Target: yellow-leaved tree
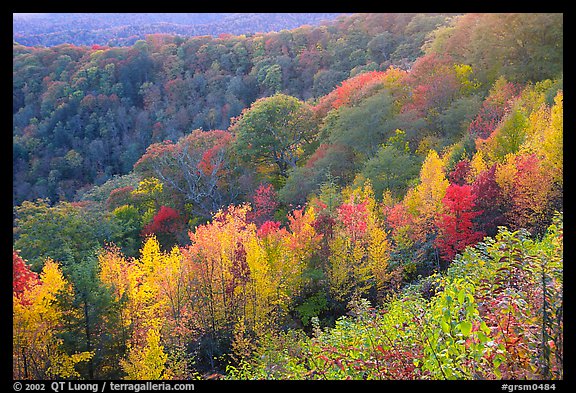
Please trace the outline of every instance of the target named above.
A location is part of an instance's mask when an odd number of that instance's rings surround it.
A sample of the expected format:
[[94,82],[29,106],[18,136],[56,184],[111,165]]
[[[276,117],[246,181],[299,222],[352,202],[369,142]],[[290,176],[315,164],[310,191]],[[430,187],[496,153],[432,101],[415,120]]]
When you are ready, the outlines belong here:
[[289,230],[280,227],[280,223],[266,221],[259,229],[247,220],[250,205],[231,206],[217,213],[212,221],[197,228],[191,235],[192,244],[182,250],[182,267],[185,277],[186,292],[203,333],[202,341],[212,360],[227,345],[223,338],[234,335],[233,347],[238,347],[247,348],[252,340],[278,327],[288,314],[290,303],[302,284],[302,272],[313,252],[318,247],[319,237],[313,228],[314,216],[313,209],[294,211],[289,218]]
[[14,379],[52,379],[81,377],[75,369],[77,363],[87,361],[93,356],[93,352],[84,352],[68,354],[62,348],[63,341],[58,335],[65,313],[70,311],[63,310],[58,303],[58,296],[65,294],[72,296],[72,287],[63,276],[59,266],[54,260],[47,259],[41,272],[39,282],[24,289],[21,293],[13,295],[13,367]]
[[535,153],[542,161],[544,169],[549,172],[552,179],[561,188],[563,183],[563,91],[559,90],[554,99],[554,104],[551,108],[543,104],[536,110],[531,113],[528,120],[527,135],[526,141],[521,148],[521,152],[525,154]]
[[161,344],[161,335],[158,327],[152,326],[147,331],[144,345],[133,346],[129,344],[129,350],[127,359],[120,360],[121,365],[126,374],[125,379],[130,380],[150,380],[171,379],[171,372],[166,367],[168,357],[164,350],[164,348]]
[[408,212],[413,216],[414,220],[413,226],[415,239],[422,242],[426,241],[427,237],[436,232],[435,222],[438,215],[442,213],[444,208],[442,202],[449,184],[444,171],[444,164],[436,151],[430,150],[422,165],[420,173],[419,184],[413,189],[409,190],[405,197],[403,202],[406,206]]
[[193,329],[184,329],[183,325],[195,326],[189,319],[183,269],[181,263],[182,258],[179,250],[176,246],[169,252],[162,252],[156,238],[152,236],[145,241],[140,253],[140,258],[127,260],[121,253],[117,247],[111,246],[99,254],[100,280],[111,289],[119,308],[122,331],[117,333],[128,349],[126,358],[121,360],[120,364],[128,379],[158,379],[175,377],[186,377],[187,371],[182,360],[183,347],[193,332]]
[[337,218],[333,236],[329,241],[330,253],[327,269],[331,296],[336,300],[344,304],[348,303],[354,296],[367,296],[371,290],[375,290],[381,296],[390,277],[388,266],[390,246],[383,225],[378,215],[378,209],[370,183],[368,180],[362,188],[347,192],[349,195],[346,202],[337,208]]

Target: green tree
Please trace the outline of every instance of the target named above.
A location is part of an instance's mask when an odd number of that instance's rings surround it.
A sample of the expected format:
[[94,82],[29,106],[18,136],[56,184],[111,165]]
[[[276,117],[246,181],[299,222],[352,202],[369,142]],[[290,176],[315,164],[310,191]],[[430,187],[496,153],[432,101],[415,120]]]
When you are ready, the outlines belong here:
[[277,175],[287,178],[288,169],[296,167],[297,163],[302,157],[306,145],[312,142],[317,132],[313,112],[307,104],[294,97],[283,94],[275,94],[275,95],[257,100],[250,108],[244,110],[231,127],[231,131],[236,134],[236,148],[241,156],[248,161],[252,160],[260,164],[272,166],[277,166]]
[[358,105],[349,107],[340,107],[328,120],[324,122],[324,127],[329,133],[329,139],[332,144],[342,144],[352,148],[363,157],[369,158],[374,156],[378,150],[380,144],[386,140],[394,131],[397,127],[397,122],[394,118],[394,101],[389,91],[384,90],[360,102]]
[[386,190],[391,191],[393,196],[400,197],[404,195],[411,181],[417,178],[420,170],[421,160],[416,156],[411,154],[405,141],[405,133],[400,130],[396,130],[396,136],[389,138],[387,143],[380,148],[375,156],[367,161],[361,172],[362,176],[370,180],[372,184],[376,197],[380,199]]
[[512,81],[536,81],[557,76],[562,71],[563,45],[563,13],[485,13],[483,14],[467,14],[457,18],[453,29],[446,33],[437,35],[431,45],[435,51],[450,54],[458,61],[471,65],[480,81],[490,84],[501,75]]
[[526,139],[526,132],[529,125],[528,118],[522,109],[518,108],[513,108],[510,114],[505,117],[489,138],[478,143],[478,150],[482,150],[484,154],[494,162],[503,162],[508,154],[516,154]]
[[358,166],[355,162],[353,150],[347,146],[322,144],[307,161],[305,166],[297,167],[289,171],[289,176],[285,183],[284,187],[279,191],[279,197],[284,203],[303,204],[311,193],[320,191],[321,185],[325,182],[329,180],[340,186],[347,185],[352,181]]
[[29,261],[34,270],[39,271],[45,259],[49,257],[62,263],[64,272],[67,273],[67,267],[77,262],[107,241],[111,240],[112,234],[112,226],[107,216],[88,202],[76,203],[62,202],[50,207],[47,200],[39,200],[35,202],[25,201],[19,206],[15,207],[14,248],[22,251],[22,257]]
[[63,331],[62,336],[64,345],[68,352],[93,352],[94,356],[81,366],[77,366],[78,371],[86,379],[119,378],[116,359],[123,355],[124,349],[117,335],[120,330],[119,320],[117,316],[117,303],[113,301],[113,297],[111,291],[103,285],[98,276],[98,261],[95,255],[87,255],[68,269],[70,280],[73,286],[72,296],[65,296],[60,299],[62,309],[73,310],[62,318]]
[[115,225],[116,230],[114,238],[117,240],[118,244],[122,244],[123,253],[129,256],[136,256],[141,242],[140,233],[142,229],[142,217],[137,208],[129,204],[120,206],[112,212],[112,220]]

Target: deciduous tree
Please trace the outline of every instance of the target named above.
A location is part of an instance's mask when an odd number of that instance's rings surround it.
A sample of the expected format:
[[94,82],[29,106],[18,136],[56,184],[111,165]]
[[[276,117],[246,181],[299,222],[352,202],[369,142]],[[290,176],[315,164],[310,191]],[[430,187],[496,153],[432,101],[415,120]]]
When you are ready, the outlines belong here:
[[332,237],[329,242],[330,252],[327,270],[331,296],[342,305],[347,304],[355,296],[363,297],[384,295],[389,278],[389,271],[388,267],[390,246],[381,222],[377,215],[376,204],[370,183],[368,182],[364,187],[350,194],[348,201],[340,205],[337,209],[336,223]]
[[217,130],[209,131],[195,130],[175,143],[167,141],[149,146],[146,152],[135,165],[135,170],[140,173],[157,177],[165,186],[170,188],[179,197],[191,204],[193,213],[202,217],[208,218],[219,209],[237,198],[239,191],[234,185],[234,175],[229,156],[229,148],[233,138],[231,134],[225,131]]
[[17,251],[13,250],[13,263],[12,267],[13,281],[13,291],[16,296],[18,296],[26,290],[30,289],[33,286],[38,284],[39,282],[38,274],[32,271],[29,265],[19,256]]
[[230,128],[231,132],[236,136],[235,145],[240,155],[247,160],[253,160],[257,163],[267,165],[276,166],[278,176],[288,177],[288,169],[295,168],[297,163],[302,158],[302,149],[314,140],[317,130],[312,111],[308,105],[294,97],[283,94],[275,94],[275,95],[257,100],[238,117],[234,121]]
[[451,261],[457,253],[461,251],[467,246],[475,243],[482,239],[484,233],[475,229],[475,225],[473,220],[483,212],[476,210],[475,201],[475,197],[472,186],[466,185],[451,184],[446,190],[446,194],[443,199],[446,213],[441,214],[438,219],[439,236],[436,238],[436,242],[445,261]]
[[62,322],[64,315],[74,311],[62,309],[58,302],[58,297],[65,293],[71,294],[72,289],[70,283],[65,279],[57,263],[49,259],[44,264],[38,283],[25,289],[19,294],[14,293],[13,298],[13,374],[15,379],[47,379],[81,377],[75,367],[79,363],[84,362],[92,358],[95,352],[80,352],[69,354],[63,349],[63,341],[60,337]]

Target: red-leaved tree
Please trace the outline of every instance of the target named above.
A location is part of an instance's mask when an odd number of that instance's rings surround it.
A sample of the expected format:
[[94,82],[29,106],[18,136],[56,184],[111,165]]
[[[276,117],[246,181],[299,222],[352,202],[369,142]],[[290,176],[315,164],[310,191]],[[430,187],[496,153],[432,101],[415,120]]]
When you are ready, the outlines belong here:
[[381,71],[371,71],[359,74],[344,81],[331,92],[321,98],[319,102],[313,109],[320,117],[324,117],[330,110],[338,108],[342,106],[351,106],[363,99],[375,93],[380,88],[384,86],[384,80],[387,74]]
[[455,165],[453,169],[448,175],[448,179],[452,185],[453,184],[463,185],[467,183],[467,179],[469,175],[470,169],[470,161],[465,159],[460,161]]
[[354,203],[344,203],[339,207],[337,208],[338,216],[338,221],[343,224],[341,225],[350,236],[354,240],[363,236],[367,228],[367,220],[368,214],[366,202],[356,204]]
[[154,217],[152,221],[143,228],[142,233],[145,237],[152,234],[156,235],[161,244],[166,247],[170,247],[178,242],[179,237],[182,233],[184,228],[184,222],[177,210],[166,206],[161,206],[158,212]]
[[514,100],[519,94],[519,87],[512,83],[508,82],[501,78],[495,83],[490,92],[489,96],[485,99],[479,112],[475,119],[469,124],[468,131],[472,137],[477,138],[486,139],[491,135],[510,108]]
[[452,184],[446,189],[446,194],[442,201],[445,207],[446,213],[441,214],[438,220],[439,235],[436,240],[436,244],[440,251],[442,257],[447,261],[452,260],[458,252],[462,251],[467,246],[473,244],[481,240],[484,236],[483,232],[476,230],[473,219],[482,213],[476,209],[475,202],[475,196],[472,191],[472,186],[468,185],[462,185]]
[[39,278],[37,273],[33,272],[23,259],[19,256],[17,251],[13,250],[13,294],[19,295],[25,290],[39,283]]
[[478,174],[472,185],[472,193],[476,196],[475,203],[476,207],[483,212],[476,219],[480,230],[484,231],[489,236],[494,236],[497,232],[498,226],[506,224],[505,213],[508,209],[509,201],[504,200],[502,190],[496,180],[495,174],[496,170],[496,163],[492,167]]
[[277,196],[276,192],[271,184],[265,185],[260,183],[260,186],[256,189],[252,198],[252,204],[253,210],[249,213],[247,217],[249,221],[254,222],[257,226],[261,226],[265,222],[273,219],[275,211],[279,204],[277,200]]
[[431,53],[416,60],[412,67],[410,74],[406,79],[407,84],[412,87],[411,101],[404,106],[403,111],[414,110],[423,116],[440,110],[445,107],[457,96],[460,86],[456,72],[453,65],[453,61],[450,56]]

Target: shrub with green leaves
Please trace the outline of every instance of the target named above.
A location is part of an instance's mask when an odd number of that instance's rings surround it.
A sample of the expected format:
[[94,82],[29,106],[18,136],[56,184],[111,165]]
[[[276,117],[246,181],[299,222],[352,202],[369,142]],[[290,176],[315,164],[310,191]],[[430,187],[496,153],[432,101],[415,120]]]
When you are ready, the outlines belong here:
[[[501,227],[495,238],[488,238],[458,255],[447,270],[406,287],[403,292],[375,310],[366,299],[353,299],[349,305],[349,315],[338,318],[334,327],[321,329],[317,318],[312,318],[313,336],[309,338],[299,330],[290,330],[262,340],[254,357],[237,368],[229,367],[227,377],[234,379],[532,379],[561,379],[563,375],[563,321],[562,306],[563,236],[562,215],[558,214],[542,239],[533,239],[525,230],[513,231]],[[434,294],[428,300],[424,293],[431,287]]]

